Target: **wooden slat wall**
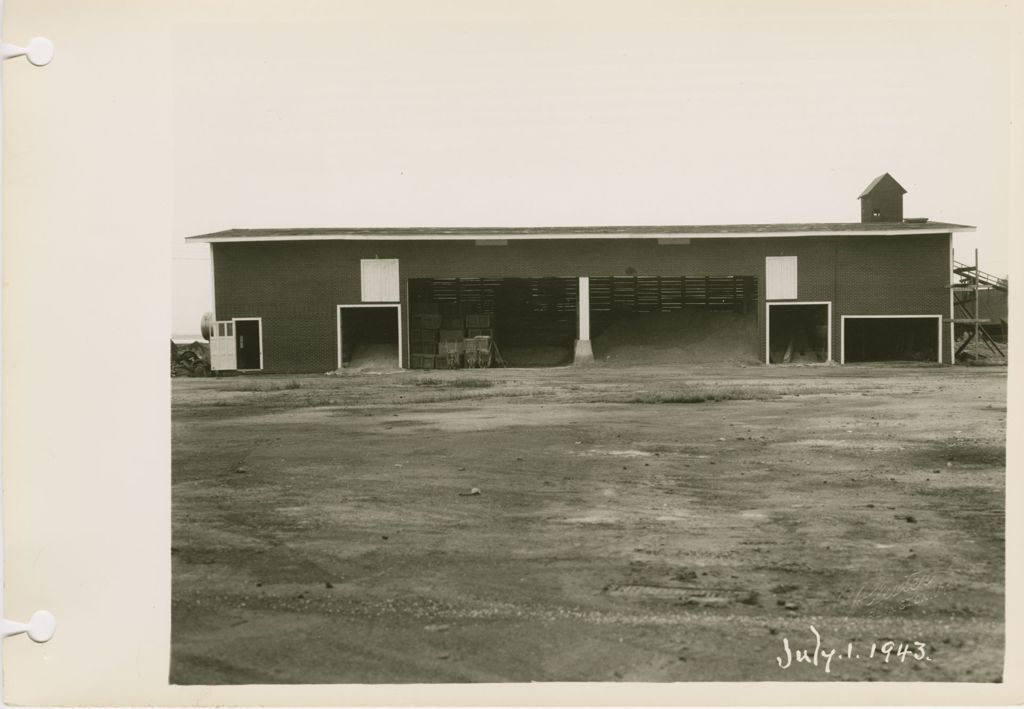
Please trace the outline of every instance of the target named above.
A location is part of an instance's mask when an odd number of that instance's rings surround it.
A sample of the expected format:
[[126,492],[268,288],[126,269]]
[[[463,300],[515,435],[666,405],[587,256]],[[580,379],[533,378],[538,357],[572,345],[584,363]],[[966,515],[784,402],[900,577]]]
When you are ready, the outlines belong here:
[[651,277],[618,277],[590,278],[591,312],[662,312],[679,310],[685,307],[710,307],[718,309],[730,309],[745,310],[752,308],[757,299],[756,278],[747,276]]

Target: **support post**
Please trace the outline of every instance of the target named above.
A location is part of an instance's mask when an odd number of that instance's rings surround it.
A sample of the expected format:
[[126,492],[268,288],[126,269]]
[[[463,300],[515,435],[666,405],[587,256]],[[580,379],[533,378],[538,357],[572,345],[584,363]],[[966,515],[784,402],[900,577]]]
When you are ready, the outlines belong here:
[[980,306],[979,275],[978,250],[979,249],[975,248],[974,255],[974,316],[974,361],[977,362],[979,352],[980,328]]
[[574,364],[579,365],[592,363],[594,360],[590,335],[590,306],[589,277],[583,276],[578,279],[577,313],[578,325],[577,339],[575,343]]

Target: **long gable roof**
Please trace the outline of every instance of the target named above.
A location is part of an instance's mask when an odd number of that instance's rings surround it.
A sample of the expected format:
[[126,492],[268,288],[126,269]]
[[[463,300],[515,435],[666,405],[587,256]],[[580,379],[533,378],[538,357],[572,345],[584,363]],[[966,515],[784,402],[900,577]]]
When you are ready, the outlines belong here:
[[346,240],[370,241],[506,239],[563,239],[688,237],[699,238],[744,238],[835,235],[891,235],[938,234],[976,230],[973,226],[923,220],[907,220],[902,222],[842,223],[735,224],[731,225],[623,226],[475,227],[286,228],[232,229],[187,237],[189,242],[227,242]]

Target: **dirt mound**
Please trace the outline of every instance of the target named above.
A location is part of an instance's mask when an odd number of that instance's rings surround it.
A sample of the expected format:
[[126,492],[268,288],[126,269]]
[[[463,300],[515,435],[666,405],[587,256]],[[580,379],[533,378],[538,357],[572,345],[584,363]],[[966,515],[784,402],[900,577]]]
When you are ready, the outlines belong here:
[[390,371],[399,369],[399,362],[396,344],[357,344],[353,349],[352,357],[345,365],[345,370],[366,371]]
[[546,367],[566,365],[573,363],[573,351],[568,347],[562,347],[550,345],[531,345],[527,346],[514,346],[501,348],[501,353],[505,360],[507,366],[514,367]]
[[630,314],[613,323],[592,342],[596,361],[630,364],[709,363],[731,362],[758,363],[756,315],[752,313],[744,315],[728,311],[709,311],[689,309],[679,312],[638,314]]

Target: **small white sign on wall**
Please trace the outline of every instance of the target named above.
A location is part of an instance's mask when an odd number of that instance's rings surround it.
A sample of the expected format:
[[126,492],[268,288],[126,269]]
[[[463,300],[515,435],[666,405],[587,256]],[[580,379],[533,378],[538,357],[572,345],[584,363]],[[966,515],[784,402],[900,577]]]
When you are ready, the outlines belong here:
[[399,274],[399,261],[395,259],[363,259],[361,263],[361,302],[396,302],[400,301]]
[[797,256],[787,256],[785,257],[766,257],[765,278],[765,294],[766,300],[795,300],[798,296],[797,283],[798,279]]

